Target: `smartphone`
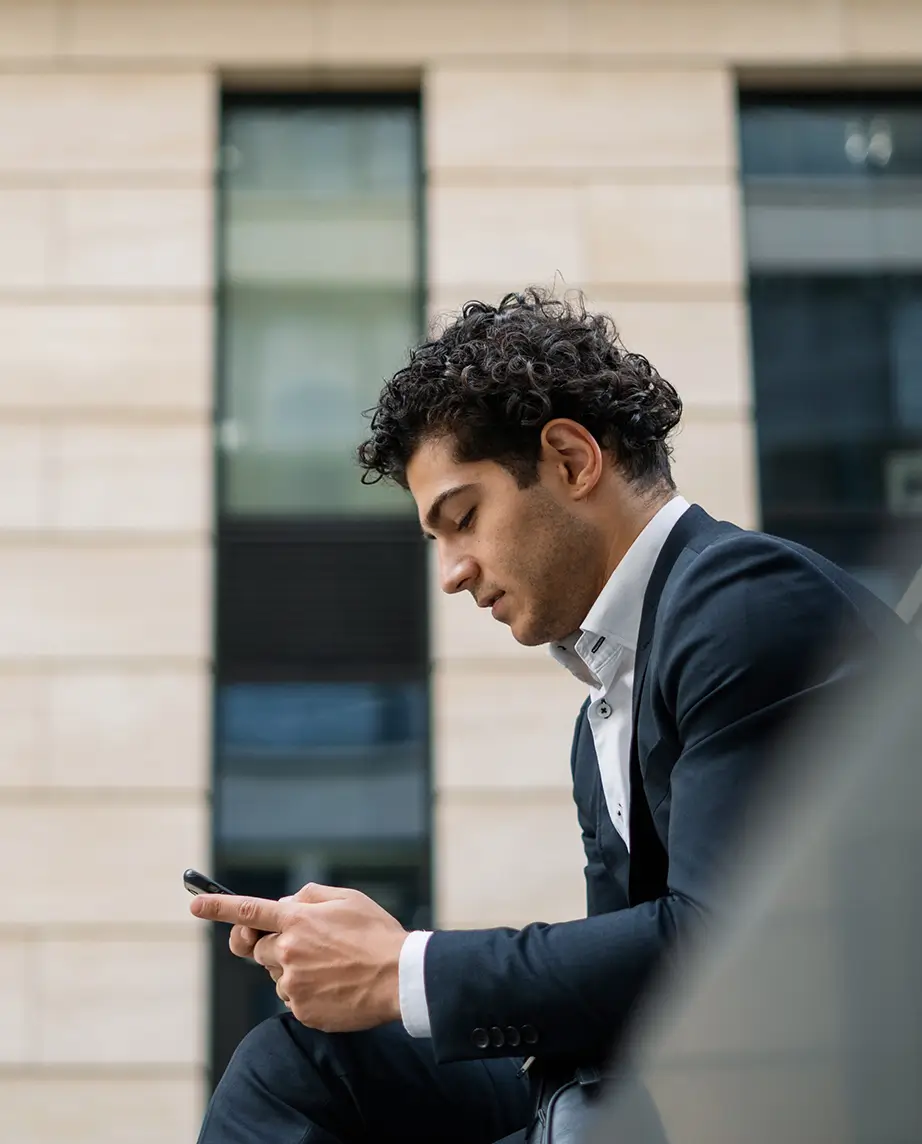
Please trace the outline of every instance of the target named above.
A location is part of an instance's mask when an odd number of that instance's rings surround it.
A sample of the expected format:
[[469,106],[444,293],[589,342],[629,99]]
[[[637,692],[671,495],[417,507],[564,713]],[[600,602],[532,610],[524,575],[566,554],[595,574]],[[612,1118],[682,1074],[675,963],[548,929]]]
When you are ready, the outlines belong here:
[[184,871],[183,878],[183,883],[188,892],[194,895],[205,894],[220,894],[232,896],[237,896],[234,892],[198,871],[190,868]]
[[[211,878],[194,869],[190,868],[183,872],[183,883],[188,892],[196,896],[200,894],[218,894],[236,896],[235,892],[222,885]],[[265,935],[266,931],[253,929],[258,934]]]

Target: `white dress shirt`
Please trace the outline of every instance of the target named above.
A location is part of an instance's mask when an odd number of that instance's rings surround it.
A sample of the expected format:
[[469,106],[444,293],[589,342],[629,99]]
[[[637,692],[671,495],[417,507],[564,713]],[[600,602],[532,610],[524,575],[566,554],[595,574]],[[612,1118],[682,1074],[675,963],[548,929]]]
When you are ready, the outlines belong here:
[[[611,821],[630,850],[629,816],[630,806],[630,753],[632,726],[632,700],[635,659],[645,592],[655,564],[668,535],[689,506],[682,496],[675,496],[651,519],[614,570],[580,629],[564,640],[549,645],[550,654],[590,688],[588,714],[604,794]],[[399,989],[402,1020],[410,1036],[431,1037],[424,973],[424,957],[430,931],[414,931],[407,936],[401,951],[399,965]]]

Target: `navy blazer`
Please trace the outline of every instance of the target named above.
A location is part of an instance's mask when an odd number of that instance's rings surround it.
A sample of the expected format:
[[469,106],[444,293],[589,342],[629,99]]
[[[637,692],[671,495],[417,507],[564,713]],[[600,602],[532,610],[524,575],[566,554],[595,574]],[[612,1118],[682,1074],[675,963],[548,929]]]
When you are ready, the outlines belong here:
[[584,843],[588,918],[556,924],[535,923],[519,930],[436,931],[425,954],[425,977],[434,1051],[438,1061],[523,1055],[597,1062],[608,1056],[667,950],[683,946],[726,896],[716,875],[731,859],[740,829],[775,758],[774,742],[793,717],[824,699],[833,700],[868,670],[883,639],[903,627],[892,611],[835,565],[801,546],[714,520],[694,505],[679,519],[660,553],[645,594],[635,665],[629,854],[609,816],[584,704],[577,721],[572,750],[573,791]]

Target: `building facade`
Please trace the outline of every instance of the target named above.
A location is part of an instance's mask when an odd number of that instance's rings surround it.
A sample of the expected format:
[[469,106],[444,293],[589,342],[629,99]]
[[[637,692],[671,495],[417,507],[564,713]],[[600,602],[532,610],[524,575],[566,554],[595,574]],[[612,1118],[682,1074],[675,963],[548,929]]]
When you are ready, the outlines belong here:
[[[780,526],[809,541],[827,529],[872,530],[881,515],[919,512],[922,351],[914,331],[922,257],[918,118],[910,95],[922,74],[922,7],[913,0],[494,0],[223,0],[0,0],[0,863],[6,894],[0,948],[0,1136],[42,1144],[164,1144],[194,1139],[215,1052],[214,1026],[235,995],[202,928],[187,916],[182,868],[249,862],[236,834],[223,854],[219,824],[260,794],[246,760],[249,700],[279,724],[304,710],[304,692],[246,691],[255,684],[341,688],[310,693],[317,710],[354,702],[392,728],[374,747],[415,745],[414,768],[375,795],[377,805],[420,810],[391,840],[388,892],[406,884],[409,904],[456,928],[577,917],[583,909],[580,839],[569,792],[568,741],[581,690],[540,650],[525,650],[465,600],[443,597],[405,533],[405,507],[378,511],[387,551],[406,543],[393,583],[416,588],[395,641],[422,616],[403,650],[382,652],[370,699],[353,658],[314,676],[234,651],[239,616],[264,633],[268,615],[221,585],[263,584],[260,607],[279,585],[259,577],[286,562],[289,590],[316,565],[322,515],[336,550],[326,582],[339,581],[361,512],[283,503],[286,474],[233,478],[247,441],[233,401],[246,402],[246,322],[276,346],[274,289],[323,298],[335,284],[353,314],[359,294],[383,321],[382,346],[471,297],[495,298],[530,283],[582,289],[682,393],[687,415],[675,445],[676,476],[684,495],[742,526],[759,524],[758,472]],[[753,396],[763,379],[790,376],[770,337],[793,287],[770,279],[827,278],[832,250],[839,281],[870,265],[879,284],[857,312],[884,315],[859,343],[885,346],[902,380],[889,404],[857,401],[824,471],[800,516],[782,481],[817,443],[783,425],[824,425],[834,402],[864,392],[856,381],[799,406],[796,385],[758,446]],[[233,177],[246,129],[273,162],[291,150],[270,141],[284,114],[307,111],[308,146],[339,148],[334,112],[367,129],[377,103],[388,108],[382,163],[403,155],[404,167],[360,176],[343,197],[344,246],[286,264],[286,235],[329,236],[330,217],[297,213],[320,192],[283,173],[251,201]],[[776,91],[809,112],[820,94],[834,100],[821,118],[845,149],[827,171],[759,139]],[[287,877],[332,871],[373,888],[378,851],[331,859],[324,840]],[[873,418],[884,446],[893,423],[903,426],[885,471],[847,490]],[[280,544],[287,555],[253,565],[240,535],[259,517],[258,544]],[[259,203],[285,197],[295,228],[273,238]],[[354,761],[371,743],[357,730],[353,743],[321,743]],[[847,183],[831,206],[798,180],[827,185]],[[846,305],[830,329],[855,328]],[[387,352],[372,383],[398,364]],[[853,563],[874,565],[869,540]],[[805,286],[801,306],[821,305]]]

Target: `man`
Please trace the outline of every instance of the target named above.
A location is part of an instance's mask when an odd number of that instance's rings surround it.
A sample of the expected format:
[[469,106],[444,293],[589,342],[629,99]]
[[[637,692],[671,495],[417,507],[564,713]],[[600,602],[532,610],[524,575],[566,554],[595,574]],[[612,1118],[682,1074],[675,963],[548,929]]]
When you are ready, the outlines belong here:
[[441,336],[420,346],[384,388],[360,454],[366,480],[391,479],[410,489],[426,535],[434,541],[445,592],[467,591],[524,645],[544,645],[590,692],[577,721],[571,762],[576,806],[585,844],[588,918],[561,924],[467,932],[408,933],[382,909],[357,891],[312,885],[282,903],[201,896],[191,906],[196,916],[233,923],[231,950],[268,968],[290,1012],[265,1022],[244,1039],[216,1091],[200,1138],[203,1144],[398,1141],[485,1144],[526,1128],[533,1111],[530,1086],[602,1062],[623,1044],[630,1020],[665,952],[686,950],[701,921],[721,908],[719,879],[768,769],[779,734],[800,711],[835,696],[866,669],[872,646],[897,624],[891,612],[837,568],[804,548],[718,522],[677,495],[670,470],[669,436],[681,418],[681,400],[644,357],[624,351],[609,319],[534,291],[506,297],[498,307],[471,302]]

